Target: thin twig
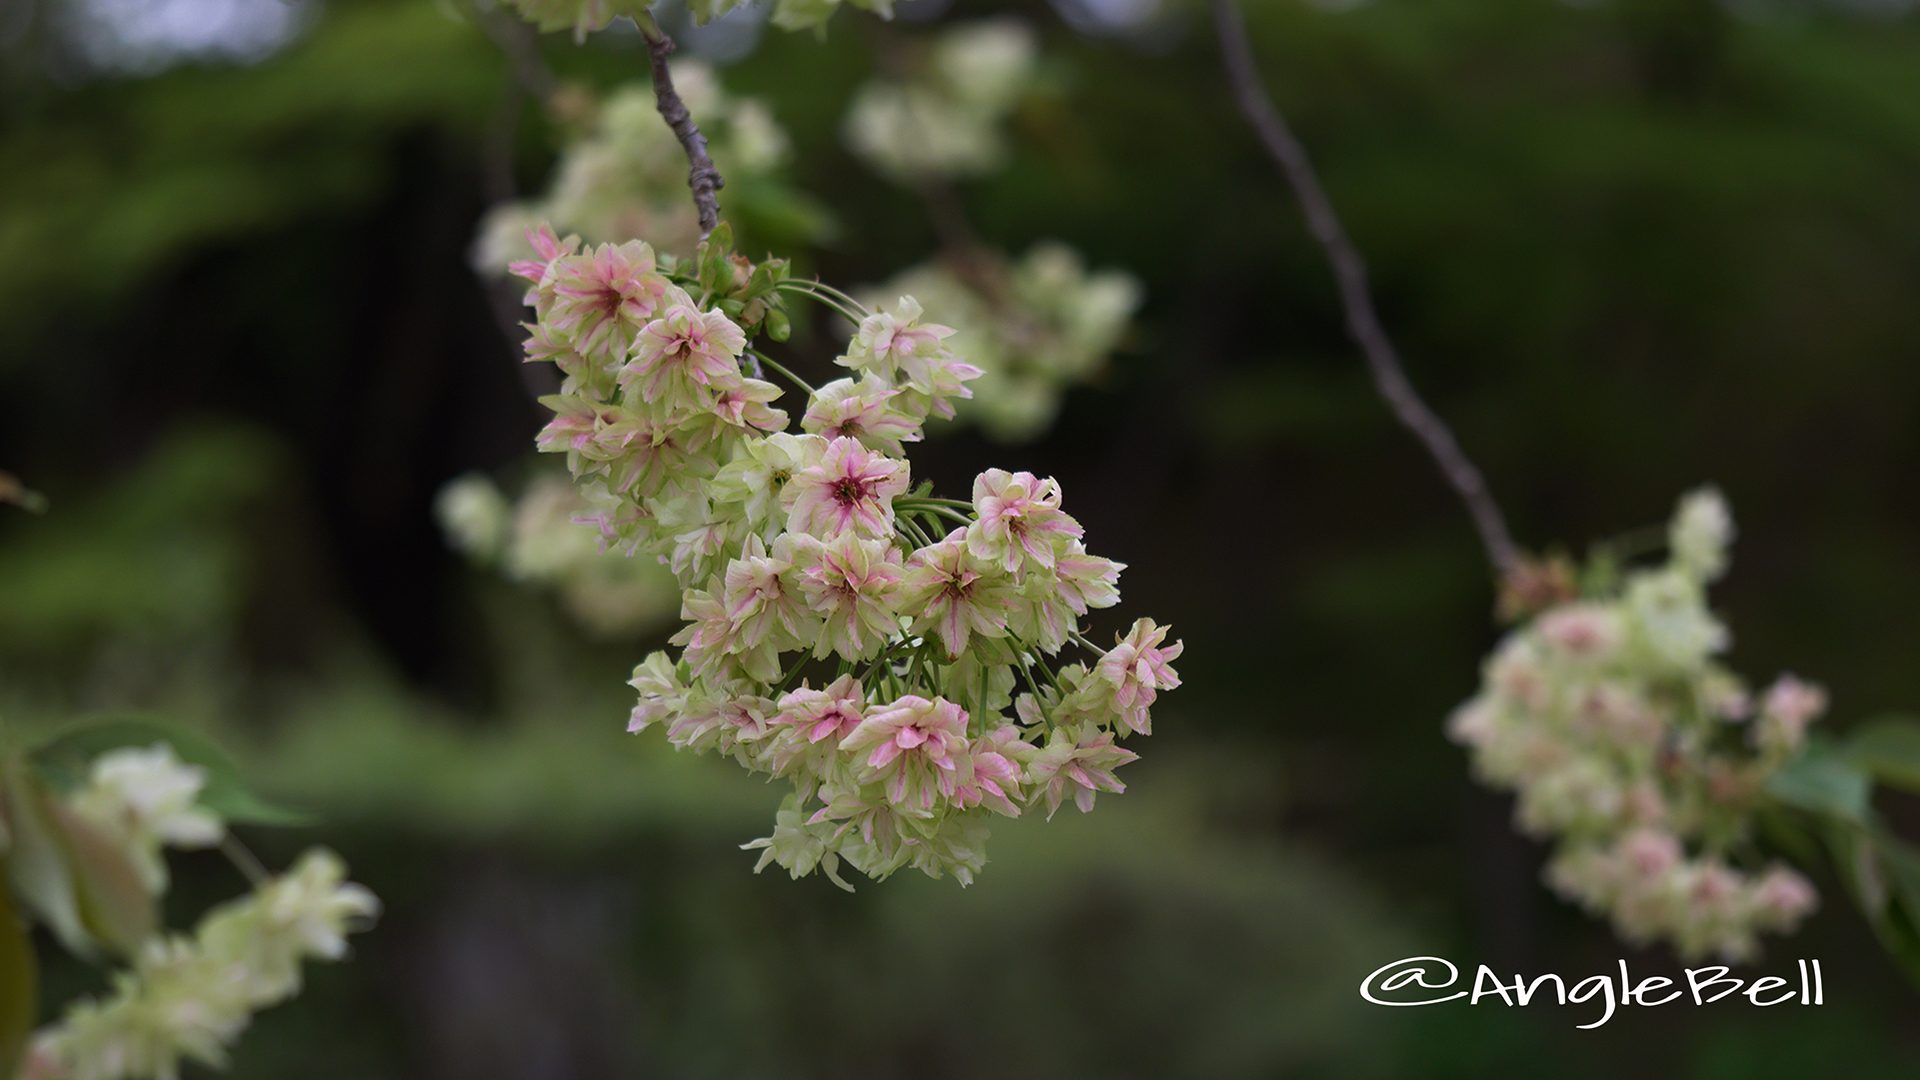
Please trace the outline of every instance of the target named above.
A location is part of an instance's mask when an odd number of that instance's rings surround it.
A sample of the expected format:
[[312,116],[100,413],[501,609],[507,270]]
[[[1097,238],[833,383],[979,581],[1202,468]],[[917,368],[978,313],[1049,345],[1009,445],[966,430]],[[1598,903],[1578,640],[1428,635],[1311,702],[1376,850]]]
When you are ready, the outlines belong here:
[[703,239],[719,224],[718,190],[724,186],[724,180],[709,154],[706,140],[674,86],[667,61],[676,48],[672,38],[656,27],[642,27],[647,42],[658,111],[681,143],[689,163],[689,184],[697,212]]
[[221,851],[238,870],[248,879],[250,884],[257,888],[271,881],[272,875],[246,845],[230,833],[226,833],[218,844]]
[[943,255],[958,277],[973,288],[992,308],[1004,309],[1010,306],[1008,287],[998,271],[998,261],[973,227],[958,196],[943,178],[929,173],[913,181],[910,186],[923,204],[940,243]]
[[536,100],[544,104],[551,100],[559,84],[558,78],[541,55],[536,37],[527,23],[518,19],[502,17],[495,13],[474,11],[473,18],[500,50],[515,82]]
[[1400,422],[1423,443],[1447,481],[1467,507],[1496,576],[1504,580],[1521,561],[1521,554],[1479,469],[1469,459],[1447,426],[1417,394],[1404,370],[1395,347],[1381,323],[1371,297],[1365,263],[1341,223],[1312,166],[1310,158],[1271,99],[1258,74],[1242,15],[1235,0],[1215,0],[1216,24],[1226,68],[1239,107],[1294,191],[1309,229],[1327,255],[1339,290],[1349,333],[1363,353],[1378,391]]

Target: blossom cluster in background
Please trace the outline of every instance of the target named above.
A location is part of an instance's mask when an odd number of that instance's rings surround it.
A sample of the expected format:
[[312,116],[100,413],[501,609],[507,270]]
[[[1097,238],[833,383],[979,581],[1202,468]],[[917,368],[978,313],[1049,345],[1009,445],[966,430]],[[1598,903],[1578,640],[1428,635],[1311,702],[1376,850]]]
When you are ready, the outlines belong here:
[[963,178],[991,172],[1001,164],[1007,151],[1003,124],[1033,84],[1037,49],[1031,30],[1014,20],[984,20],[961,25],[940,35],[921,56],[908,58],[910,70],[903,78],[882,78],[869,82],[857,92],[845,122],[845,137],[852,150],[877,171],[899,182],[913,184],[925,178]]
[[1756,954],[1760,934],[1791,931],[1818,901],[1811,883],[1785,864],[1746,865],[1739,857],[1751,840],[1752,818],[1768,778],[1802,751],[1807,727],[1826,711],[1823,691],[1786,674],[1756,695],[1714,658],[1729,646],[1729,632],[1707,607],[1706,586],[1724,573],[1734,525],[1719,494],[1704,489],[1684,497],[1669,528],[1666,564],[1632,571],[1581,598],[1551,607],[1512,632],[1487,661],[1481,692],[1452,715],[1448,733],[1471,749],[1476,772],[1484,782],[1517,793],[1516,818],[1523,831],[1555,841],[1547,879],[1557,891],[1610,920],[1625,940],[1669,943],[1686,957],[1713,954],[1739,960]]
[[584,39],[586,33],[603,29],[617,17],[637,19],[645,16],[656,0],[503,0],[504,4],[543,31],[572,30],[577,39]]
[[50,929],[68,948],[81,955],[124,954],[131,965],[113,975],[108,994],[76,1003],[34,1036],[21,1074],[31,1080],[124,1080],[178,1076],[183,1059],[218,1067],[255,1012],[287,1000],[301,989],[301,965],[308,960],[340,960],[346,953],[345,935],[378,913],[378,901],[364,887],[344,881],[344,868],[336,855],[315,848],[284,876],[259,878],[251,894],[208,912],[192,936],[173,935],[158,926],[153,912],[168,883],[162,851],[214,847],[227,839],[226,821],[201,802],[208,779],[206,769],[180,761],[167,744],[113,749],[94,758],[83,784],[58,794],[16,760],[5,777],[6,829],[0,831],[0,848],[21,912]]
[[[658,0],[504,0],[505,4],[543,31],[572,30],[577,39],[583,39],[587,33],[603,29],[615,19],[623,17],[635,20],[645,19]],[[821,31],[842,4],[843,0],[772,0],[770,21],[784,29]],[[689,0],[687,7],[698,22],[704,23],[751,4],[752,0]],[[844,0],[849,6],[891,17],[893,0]]]
[[597,530],[581,520],[593,512],[567,477],[555,474],[538,475],[512,502],[491,479],[471,473],[447,483],[435,503],[442,527],[452,544],[482,566],[497,567],[509,581],[551,588],[568,614],[591,631],[606,636],[635,633],[673,621],[679,608],[679,587],[670,572],[653,560],[633,558],[605,547]]
[[[578,133],[569,140],[544,196],[494,206],[481,222],[474,248],[474,264],[485,273],[502,273],[523,248],[526,230],[544,221],[594,242],[645,235],[662,251],[690,254],[701,238],[697,215],[688,195],[686,158],[672,130],[661,120],[651,84],[640,82],[619,87],[597,104],[570,90],[556,97],[556,109],[579,115]],[[826,227],[823,213],[787,182],[784,169],[790,150],[787,135],[761,101],[726,94],[711,68],[699,61],[685,60],[673,63],[674,84],[708,140],[709,151],[725,177],[730,218],[750,226],[759,221],[788,239],[812,239]]]
[[948,258],[938,258],[861,293],[868,298],[912,294],[936,317],[959,328],[951,344],[983,368],[984,374],[970,386],[975,396],[959,409],[959,419],[977,423],[991,437],[1007,442],[1036,438],[1054,422],[1065,388],[1098,377],[1128,329],[1141,298],[1138,281],[1121,271],[1090,271],[1078,253],[1060,242],[1042,242],[1009,266],[997,259],[978,261],[962,274]]
[[[564,456],[609,545],[668,564],[683,591],[679,656],[656,652],[636,668],[632,732],[660,726],[676,747],[724,756],[791,785],[770,835],[750,845],[797,877],[819,869],[839,883],[842,862],[877,880],[907,866],[969,882],[984,863],[989,820],[1068,802],[1089,811],[1097,793],[1124,790],[1114,770],[1136,758],[1119,741],[1149,731],[1157,692],[1178,686],[1167,629],[1141,618],[1108,649],[1087,640],[1080,620],[1119,601],[1120,564],[1090,553],[1055,481],[991,468],[977,476],[969,500],[941,499],[914,482],[905,451],[932,418],[949,418],[981,372],[951,349],[952,328],[929,322],[910,296],[874,312],[826,284],[789,279],[781,262],[754,264],[730,254],[724,227],[694,261],[666,258],[641,241],[587,248],[543,230],[532,236],[538,257],[516,264],[535,312],[527,358],[556,363],[565,378],[537,447]],[[848,374],[814,390],[753,343],[785,338],[786,299],[818,301],[858,325],[837,362]],[[792,428],[776,375],[808,392]]]

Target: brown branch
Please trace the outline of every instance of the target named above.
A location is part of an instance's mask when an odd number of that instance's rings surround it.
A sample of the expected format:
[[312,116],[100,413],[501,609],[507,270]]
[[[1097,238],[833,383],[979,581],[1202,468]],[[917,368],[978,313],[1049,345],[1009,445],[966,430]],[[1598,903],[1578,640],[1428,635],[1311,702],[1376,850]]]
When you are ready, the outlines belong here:
[[719,224],[718,190],[724,186],[724,180],[709,154],[706,140],[674,86],[668,66],[668,59],[677,46],[663,30],[642,26],[647,42],[658,110],[682,145],[690,166],[688,183],[692,193],[703,239]]
[[1310,232],[1324,250],[1338,287],[1349,333],[1363,353],[1377,389],[1399,421],[1421,441],[1447,481],[1467,507],[1496,576],[1503,580],[1522,563],[1522,556],[1483,477],[1438,415],[1421,399],[1408,378],[1393,343],[1381,323],[1371,297],[1365,263],[1346,232],[1316,174],[1308,154],[1274,104],[1258,73],[1237,0],[1214,0],[1216,25],[1227,73],[1239,107],[1295,193]]

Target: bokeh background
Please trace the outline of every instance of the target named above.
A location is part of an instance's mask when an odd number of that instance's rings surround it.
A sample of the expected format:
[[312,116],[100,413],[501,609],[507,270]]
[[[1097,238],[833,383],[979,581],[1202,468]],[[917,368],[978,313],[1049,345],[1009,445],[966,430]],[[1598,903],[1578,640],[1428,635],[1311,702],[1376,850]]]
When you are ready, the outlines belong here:
[[[0,513],[0,710],[23,728],[132,709],[219,734],[269,795],[319,812],[317,829],[246,834],[271,859],[318,839],[340,850],[389,908],[348,964],[316,971],[301,1002],[262,1016],[233,1063],[237,1077],[528,1078],[827,1076],[1912,1076],[1920,1006],[1828,880],[1826,910],[1766,961],[1824,960],[1827,1007],[1637,1009],[1587,1033],[1588,1008],[1371,1008],[1355,988],[1380,963],[1423,953],[1532,973],[1675,972],[1672,957],[1631,951],[1537,884],[1541,851],[1508,828],[1506,799],[1477,791],[1440,727],[1495,639],[1489,587],[1465,516],[1375,399],[1341,328],[1331,284],[1274,172],[1233,111],[1203,9],[1169,0],[906,4],[900,35],[995,13],[1024,16],[1043,36],[1050,92],[1018,114],[1010,167],[960,191],[981,233],[1010,249],[1055,236],[1146,284],[1139,328],[1101,383],[1076,389],[1044,439],[1011,449],[964,430],[929,445],[915,471],[957,487],[988,460],[1056,474],[1099,551],[1127,562],[1127,610],[1172,622],[1188,650],[1127,794],[1082,815],[998,827],[988,870],[970,890],[909,875],[855,893],[748,871],[778,795],[731,767],[624,734],[627,668],[665,633],[607,640],[451,551],[432,517],[435,491],[461,472],[521,470],[538,420],[466,251],[500,178],[537,190],[557,148],[537,111],[503,127],[508,65],[486,34],[429,0],[3,0],[0,19],[0,464],[51,497],[50,514]],[[1743,533],[1717,600],[1736,628],[1735,666],[1757,679],[1787,668],[1830,686],[1836,725],[1920,704],[1920,508],[1920,17],[1906,0],[1386,0],[1322,3],[1248,2],[1260,62],[1375,269],[1381,305],[1416,379],[1484,467],[1525,542],[1569,547],[1662,520],[1680,490],[1711,480],[1729,493]],[[874,39],[843,14],[824,42],[772,32],[702,40],[731,88],[763,97],[796,142],[796,177],[840,225],[799,259],[839,283],[881,280],[934,247],[925,209],[854,162],[838,135],[848,97],[874,66]],[[540,43],[562,76],[598,88],[645,76],[636,34]],[[185,859],[179,914],[242,886],[218,857]],[[97,985],[98,975],[57,968],[48,1001]]]

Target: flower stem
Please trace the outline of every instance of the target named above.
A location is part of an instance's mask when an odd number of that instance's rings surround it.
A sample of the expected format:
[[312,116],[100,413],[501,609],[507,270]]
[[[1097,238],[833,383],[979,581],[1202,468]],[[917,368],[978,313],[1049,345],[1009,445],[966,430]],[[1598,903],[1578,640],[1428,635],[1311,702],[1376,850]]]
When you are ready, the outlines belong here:
[[849,294],[823,281],[816,280],[809,283],[819,291],[840,301],[855,312],[859,313],[862,320],[872,314],[863,304]]
[[897,510],[905,503],[906,510],[944,516],[962,525],[969,525],[973,522],[971,518],[956,511],[953,507],[965,507],[970,509],[970,505],[953,500],[908,497],[896,499],[894,503]]
[[831,295],[811,287],[814,283],[795,281],[784,281],[775,286],[779,290],[807,297],[833,310],[857,324],[863,320],[864,316],[859,315]]
[[773,360],[763,352],[757,349],[748,349],[749,353],[762,364],[794,383],[797,387],[803,390],[811,397],[817,393],[814,387],[784,366]]
[[232,834],[228,833],[220,840],[219,849],[228,859],[248,880],[256,889],[271,880],[272,875],[252,852]]

